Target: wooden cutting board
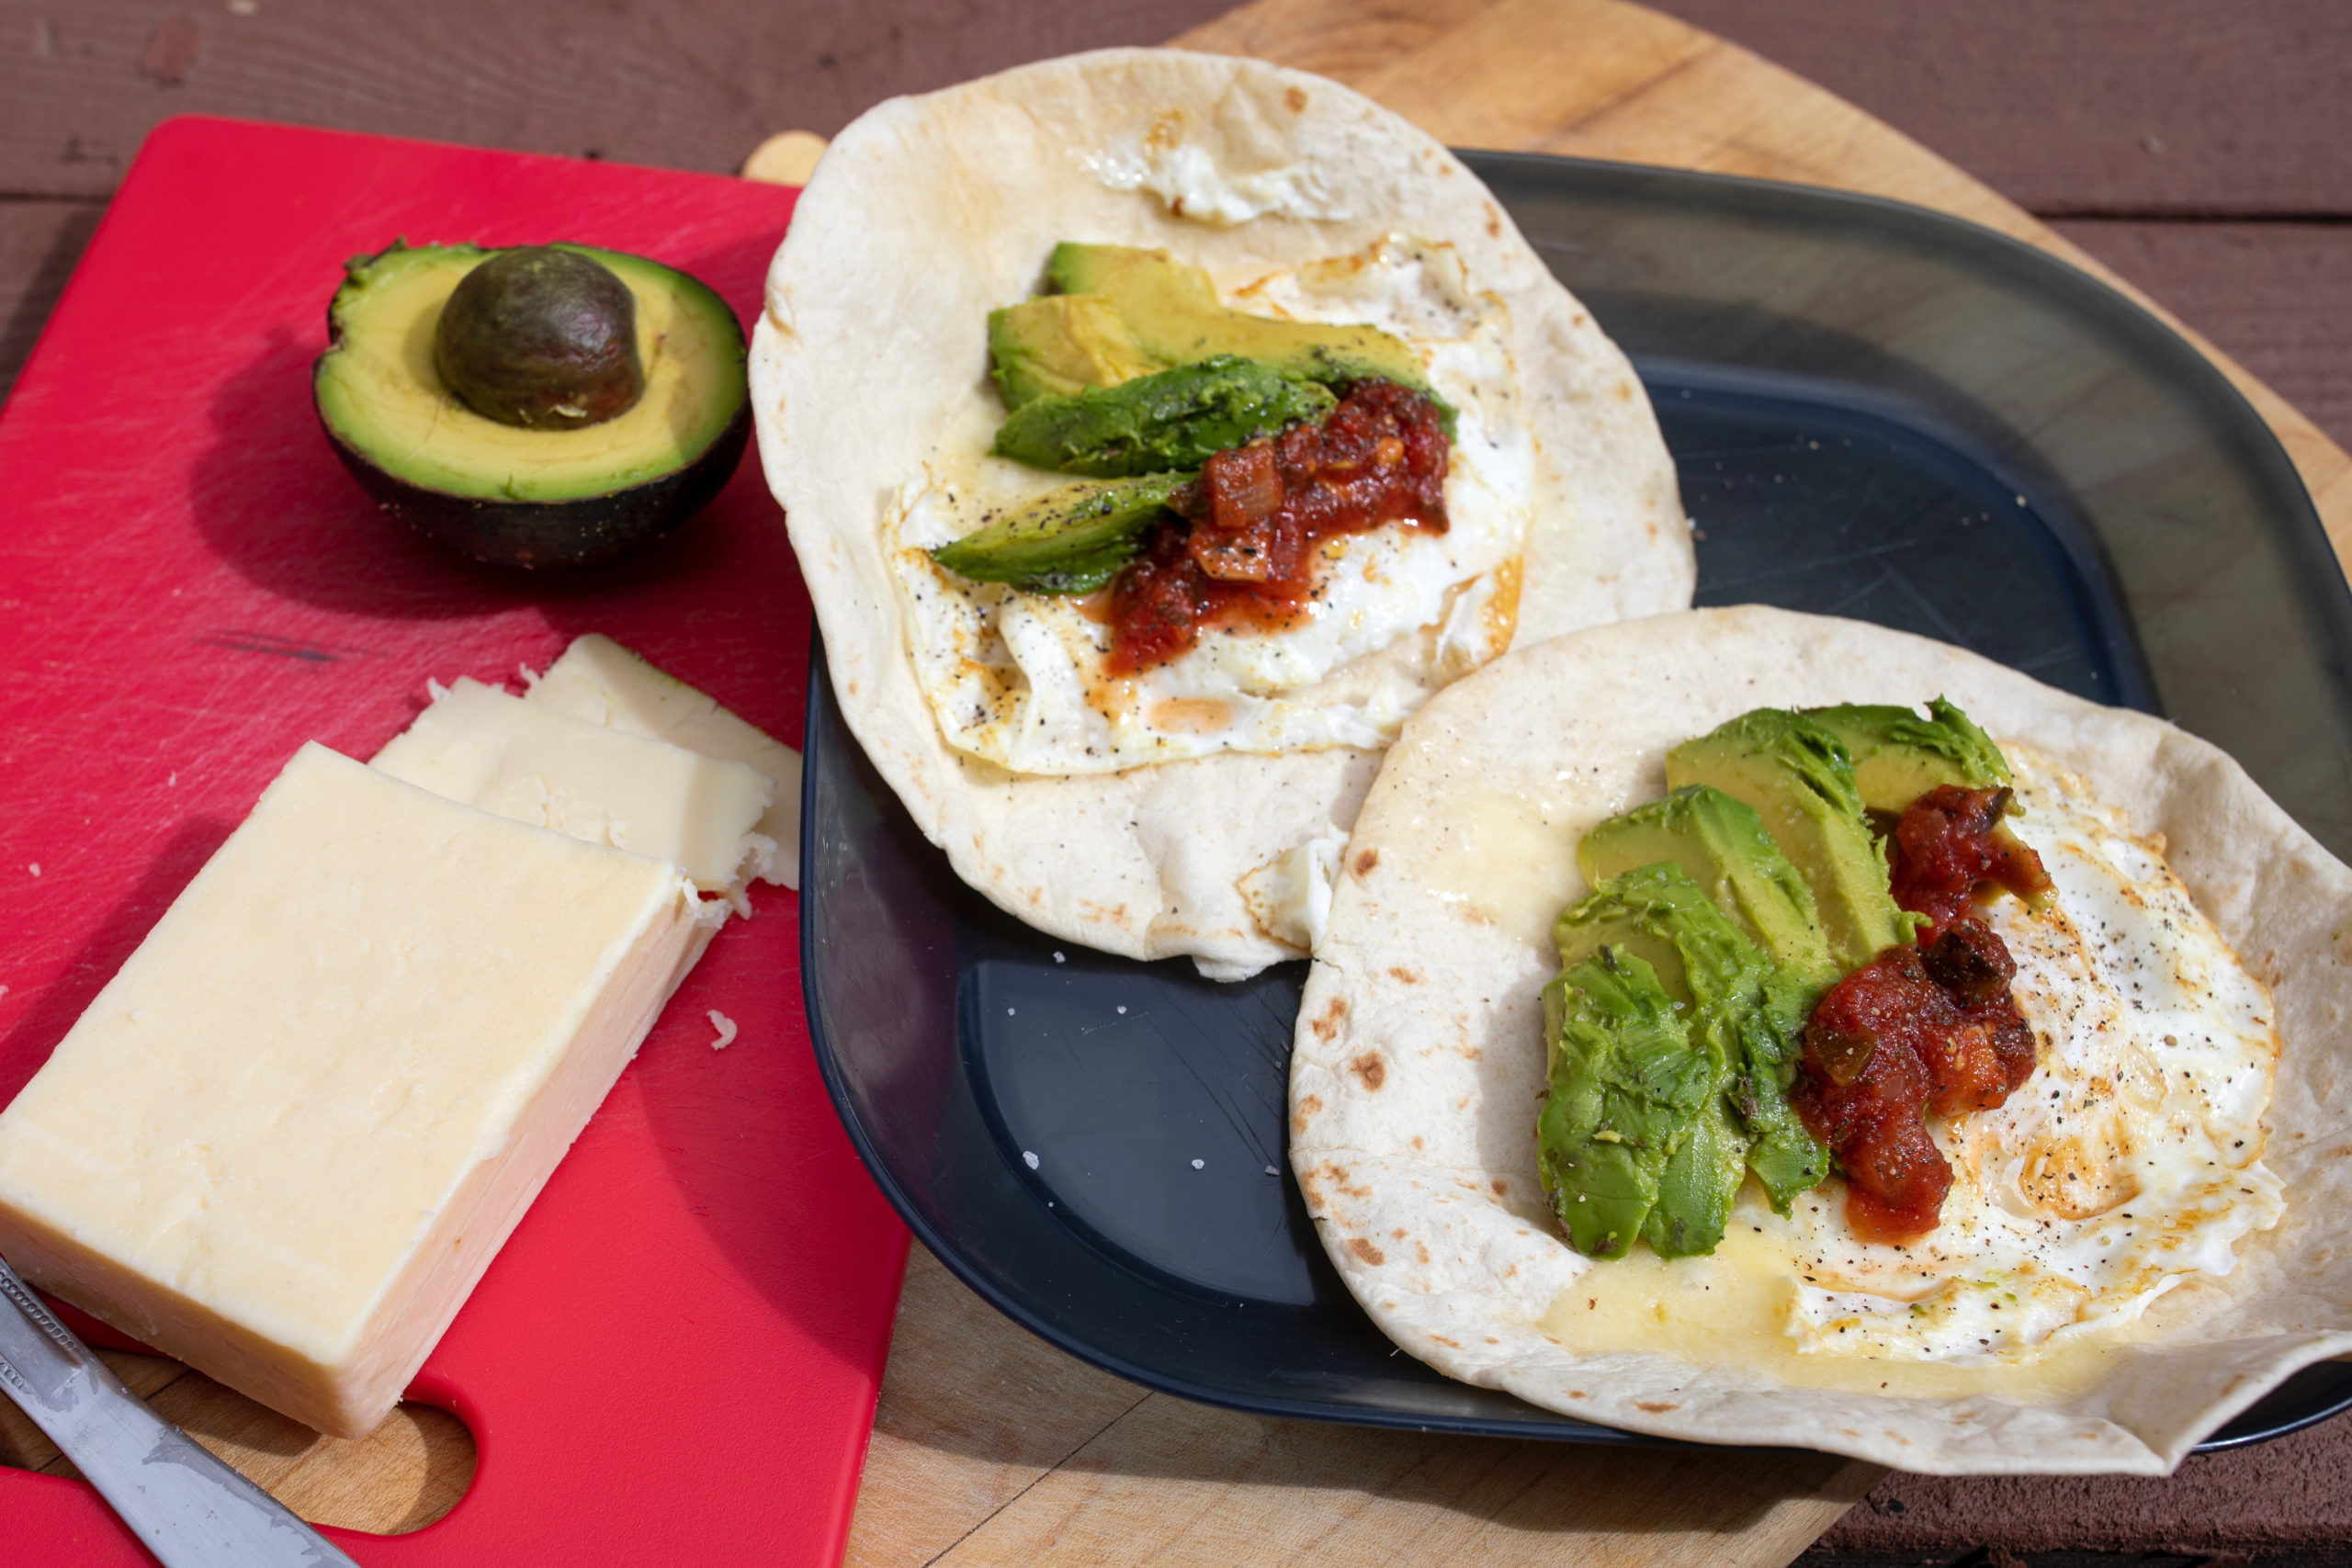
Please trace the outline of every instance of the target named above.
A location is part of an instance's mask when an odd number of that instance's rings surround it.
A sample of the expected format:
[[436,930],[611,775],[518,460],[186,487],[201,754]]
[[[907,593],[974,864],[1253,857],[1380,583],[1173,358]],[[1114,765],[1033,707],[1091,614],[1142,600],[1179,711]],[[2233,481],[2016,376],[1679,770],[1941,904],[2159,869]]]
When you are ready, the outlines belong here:
[[[1803,1551],[1884,1472],[1869,1463],[1791,1452],[1617,1450],[1391,1433],[1261,1420],[1141,1392],[1046,1348],[998,1316],[919,1249],[910,1264],[847,1558],[854,1564],[1581,1564],[1617,1568],[1777,1568]],[[1340,79],[1401,113],[1449,144],[1663,164],[1852,190],[1940,209],[2041,247],[2095,275],[2171,322],[2164,310],[2015,205],[1859,109],[1746,51],[1650,9],[1612,0],[1259,0],[1172,41],[1184,47],[1258,56]],[[2278,435],[2313,493],[2340,559],[2352,545],[2352,460],[2290,406],[2182,327],[2238,385]]]

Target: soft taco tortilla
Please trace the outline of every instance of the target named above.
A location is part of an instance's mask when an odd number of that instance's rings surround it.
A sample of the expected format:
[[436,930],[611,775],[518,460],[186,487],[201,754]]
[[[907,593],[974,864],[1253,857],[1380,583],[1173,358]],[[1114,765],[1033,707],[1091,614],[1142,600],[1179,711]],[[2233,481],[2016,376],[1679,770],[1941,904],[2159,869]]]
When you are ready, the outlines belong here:
[[[1447,1374],[1611,1426],[1703,1441],[1811,1446],[1923,1472],[2168,1472],[2196,1442],[2304,1364],[2352,1349],[2352,1255],[2335,1235],[2352,1194],[2352,1058],[2342,1043],[2352,984],[2352,876],[2215,748],[2157,718],[2089,704],[1951,647],[1864,625],[1754,607],[1670,615],[1584,632],[1512,652],[1442,693],[1409,721],[1363,806],[1302,1006],[1291,1084],[1293,1165],[1330,1255],[1364,1308],[1400,1346]],[[1550,924],[1584,888],[1573,849],[1595,822],[1663,793],[1665,751],[1752,707],[1919,702],[1948,695],[1999,741],[2082,776],[2134,838],[2160,844],[2196,907],[2272,994],[2280,1048],[2256,1156],[2285,1184],[2284,1220],[2239,1240],[2230,1273],[2194,1275],[2155,1300],[2125,1337],[1973,1382],[1935,1362],[1877,1359],[1869,1377],[1794,1386],[1733,1336],[1578,1349],[1572,1325],[1601,1272],[1635,1262],[1587,1261],[1559,1237],[1538,1180],[1533,1122],[1546,1088],[1540,990],[1559,966]]]
[[1165,248],[1232,287],[1266,272],[1354,253],[1399,232],[1453,246],[1473,286],[1506,303],[1521,411],[1537,444],[1532,520],[1519,591],[1518,641],[1688,605],[1694,562],[1669,458],[1631,367],[1530,248],[1491,196],[1442,145],[1340,85],[1252,61],[1159,51],[1113,51],[1039,64],[871,110],[836,139],[807,187],[771,272],[750,368],[761,451],[807,579],[846,721],[924,833],[946,850],[958,874],[1024,920],[1057,936],[1141,959],[1190,953],[1213,977],[1235,978],[1299,952],[1262,928],[1238,883],[1351,817],[1380,761],[1365,748],[1214,756],[1082,776],[1016,774],[947,746],[914,671],[910,626],[882,537],[902,488],[933,463],[955,464],[985,446],[1003,411],[988,378],[987,312],[1029,295],[1059,239]]

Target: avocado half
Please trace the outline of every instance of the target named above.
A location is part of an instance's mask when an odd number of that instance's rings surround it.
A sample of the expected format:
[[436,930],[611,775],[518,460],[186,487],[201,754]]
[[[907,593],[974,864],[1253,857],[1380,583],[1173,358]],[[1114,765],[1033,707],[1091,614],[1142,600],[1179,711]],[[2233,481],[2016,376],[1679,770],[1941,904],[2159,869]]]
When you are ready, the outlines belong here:
[[632,408],[599,423],[562,431],[504,425],[471,411],[453,393],[435,367],[435,333],[444,306],[461,277],[499,253],[471,245],[409,246],[398,241],[380,254],[353,259],[329,306],[329,347],[313,364],[315,410],[339,457],[379,506],[421,532],[481,561],[536,569],[606,561],[670,530],[711,502],[740,463],[751,429],[744,334],[731,310],[707,287],[684,274],[633,254],[565,244],[607,267],[632,294],[646,389]]

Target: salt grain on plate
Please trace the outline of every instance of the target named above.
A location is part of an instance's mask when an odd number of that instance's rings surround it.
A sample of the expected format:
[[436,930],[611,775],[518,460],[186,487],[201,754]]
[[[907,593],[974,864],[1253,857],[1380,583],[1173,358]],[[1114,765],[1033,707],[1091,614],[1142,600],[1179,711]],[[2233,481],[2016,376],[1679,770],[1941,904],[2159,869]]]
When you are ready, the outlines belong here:
[[1039,1168],[1039,1157],[1035,1153],[1024,1150],[1023,1154],[1023,1158],[1028,1168],[1034,1170]]
[[1056,951],[1053,954],[1054,963],[1061,964],[1066,962],[1066,955],[1063,952]]
[[1191,1161],[1192,1168],[1197,1170],[1204,1168],[1204,1161],[1200,1158],[1195,1158]]
[[1269,1176],[1278,1176],[1279,1172],[1276,1167],[1271,1165],[1264,1167],[1264,1173]]
[[[1125,1005],[1119,1005],[1116,1009],[1117,1013],[1123,1015],[1126,1013],[1128,1010]],[[37,874],[38,868],[35,869]]]
[[718,1010],[710,1010],[707,1013],[708,1020],[718,1032],[718,1036],[711,1043],[713,1050],[722,1050],[733,1042],[738,1032],[738,1024]]

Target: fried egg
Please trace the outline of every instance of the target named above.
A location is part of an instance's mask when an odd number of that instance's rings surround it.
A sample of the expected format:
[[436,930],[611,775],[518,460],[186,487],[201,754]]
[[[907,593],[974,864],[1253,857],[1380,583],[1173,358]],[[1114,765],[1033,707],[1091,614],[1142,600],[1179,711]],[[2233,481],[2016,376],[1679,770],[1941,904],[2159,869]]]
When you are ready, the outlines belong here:
[[1551,1318],[1580,1342],[1639,1343],[1650,1324],[1715,1310],[1705,1298],[1768,1303],[1796,1357],[1985,1365],[2035,1361],[2079,1339],[2121,1335],[2160,1296],[2192,1276],[2231,1274],[2238,1241],[2277,1224],[2284,1210],[2281,1181],[2262,1164],[2263,1121],[2279,1047],[2271,1002],[2165,863],[2161,846],[2132,838],[2082,779],[2005,741],[2024,814],[2010,825],[2041,856],[2057,894],[2040,913],[2005,897],[1988,913],[2018,964],[2013,994],[2038,1040],[2038,1069],[2000,1108],[1929,1124],[1955,1175],[1937,1230],[1904,1247],[1861,1242],[1845,1223],[1843,1188],[1833,1182],[1799,1197],[1786,1218],[1771,1213],[1750,1183],[1717,1254],[1618,1273],[1621,1264],[1594,1265],[1566,1293]]
[[989,432],[958,428],[888,506],[884,535],[920,682],[944,736],[955,748],[1020,774],[1087,774],[1231,750],[1264,753],[1387,746],[1407,716],[1437,689],[1506,649],[1516,624],[1519,576],[1535,485],[1536,449],[1521,415],[1505,305],[1493,294],[1475,290],[1452,246],[1394,235],[1365,250],[1220,288],[1227,304],[1259,315],[1382,327],[1411,344],[1459,420],[1444,491],[1450,526],[1444,534],[1391,526],[1324,541],[1309,604],[1282,628],[1213,627],[1184,655],[1127,679],[1104,673],[1112,630],[1080,600],[966,581],[934,564],[928,551],[981,528],[1002,510],[1069,480],[986,456]]

